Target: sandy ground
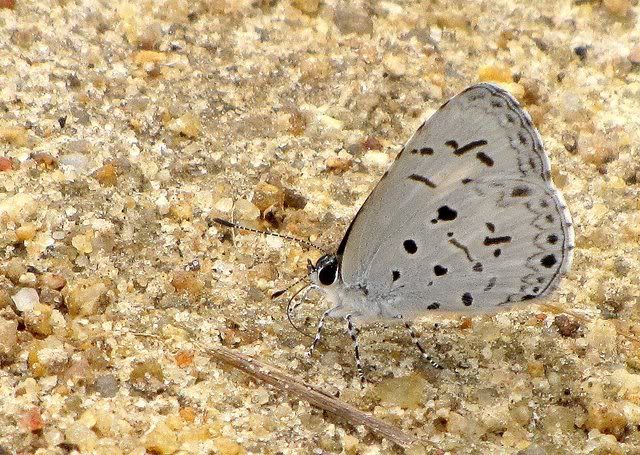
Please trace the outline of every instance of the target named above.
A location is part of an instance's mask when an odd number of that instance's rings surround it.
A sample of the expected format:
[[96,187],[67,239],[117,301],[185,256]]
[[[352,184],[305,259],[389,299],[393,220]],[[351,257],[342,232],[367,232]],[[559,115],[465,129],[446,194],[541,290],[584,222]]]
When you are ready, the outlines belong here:
[[[531,455],[562,453],[640,453],[640,321],[638,316],[640,255],[640,8],[635,0],[572,1],[374,1],[367,3],[307,0],[234,0],[133,2],[0,0],[0,453],[169,454],[173,453],[394,454],[404,450],[368,431],[256,382],[210,359],[203,346],[225,346],[266,361],[423,440],[406,453],[517,453]],[[376,326],[362,328],[360,340],[369,383],[361,391],[343,324],[328,322],[326,338],[313,359],[304,358],[309,340],[291,328],[283,312],[285,301],[270,299],[271,292],[304,275],[306,260],[319,257],[296,243],[232,232],[209,222],[212,216],[232,216],[250,225],[297,235],[334,249],[361,203],[423,118],[456,92],[479,80],[499,82],[521,100],[540,130],[553,164],[553,176],[574,217],[577,243],[573,270],[549,303],[572,313],[535,306],[490,316],[420,321],[423,342],[447,368],[438,372],[422,361],[402,329]],[[324,307],[318,300],[297,317],[308,331]]]

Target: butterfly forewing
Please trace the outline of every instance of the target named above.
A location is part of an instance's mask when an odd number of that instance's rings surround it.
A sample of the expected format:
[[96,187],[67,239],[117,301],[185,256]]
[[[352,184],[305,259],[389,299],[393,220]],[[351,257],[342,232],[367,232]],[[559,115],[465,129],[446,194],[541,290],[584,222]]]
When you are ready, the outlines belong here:
[[345,285],[366,288],[370,298],[403,315],[436,310],[457,311],[490,309],[541,296],[550,291],[570,264],[573,236],[569,214],[560,195],[550,181],[548,160],[539,137],[528,116],[508,93],[489,83],[471,87],[446,103],[424,123],[407,143],[393,165],[373,191],[352,223],[338,252],[342,256],[341,273]]

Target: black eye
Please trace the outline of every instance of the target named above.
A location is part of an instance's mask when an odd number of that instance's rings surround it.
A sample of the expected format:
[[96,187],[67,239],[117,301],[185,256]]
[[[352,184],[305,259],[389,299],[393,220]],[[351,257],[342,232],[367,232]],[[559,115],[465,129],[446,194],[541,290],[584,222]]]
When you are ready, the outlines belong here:
[[318,273],[318,277],[321,284],[326,285],[330,285],[334,283],[336,279],[337,271],[337,262],[333,261],[321,267]]

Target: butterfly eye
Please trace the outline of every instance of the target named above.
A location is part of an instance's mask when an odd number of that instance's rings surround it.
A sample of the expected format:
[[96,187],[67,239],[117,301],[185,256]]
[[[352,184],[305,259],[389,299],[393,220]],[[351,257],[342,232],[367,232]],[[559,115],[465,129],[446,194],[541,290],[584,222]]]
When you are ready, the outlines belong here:
[[318,276],[319,280],[322,285],[330,285],[334,283],[336,279],[338,266],[336,261],[331,261],[319,269]]

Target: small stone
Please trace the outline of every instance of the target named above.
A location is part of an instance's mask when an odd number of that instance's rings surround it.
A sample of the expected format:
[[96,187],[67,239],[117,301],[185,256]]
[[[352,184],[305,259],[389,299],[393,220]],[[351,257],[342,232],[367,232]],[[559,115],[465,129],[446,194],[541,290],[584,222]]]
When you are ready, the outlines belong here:
[[640,43],[632,48],[627,58],[628,58],[629,62],[630,62],[635,65],[640,65]]
[[406,71],[406,67],[405,63],[401,57],[391,54],[387,54],[383,59],[383,66],[385,70],[390,76],[395,78],[399,78],[405,75]]
[[31,333],[38,336],[50,336],[53,332],[53,328],[51,319],[52,315],[52,308],[47,305],[45,305],[38,303],[32,311],[26,311],[24,314],[24,321],[26,329]]
[[187,422],[192,423],[194,422],[197,416],[197,412],[196,411],[193,407],[187,406],[186,407],[182,407],[179,411],[179,415]]
[[153,428],[151,432],[144,436],[143,441],[144,446],[149,452],[164,455],[168,455],[174,453],[179,447],[177,435],[166,423],[162,422]]
[[36,231],[35,227],[32,223],[28,223],[23,225],[16,229],[15,234],[16,232],[16,239],[21,242],[32,240],[35,237]]
[[88,229],[85,233],[77,235],[73,237],[71,242],[73,247],[80,253],[89,254],[93,252],[93,248],[94,230]]
[[7,362],[13,361],[14,358],[18,350],[17,337],[17,321],[11,321],[0,318],[0,364]]
[[142,66],[148,64],[152,64],[161,63],[165,61],[167,57],[165,53],[157,51],[147,50],[141,50],[135,54],[134,58],[134,62],[138,65]]
[[95,391],[105,398],[109,398],[114,397],[117,393],[119,389],[119,381],[114,375],[110,374],[105,374],[107,375],[98,376],[95,381],[93,386]]
[[218,200],[215,204],[214,208],[220,212],[226,213],[230,213],[233,209],[233,200],[230,198],[226,197]]
[[352,160],[350,156],[329,156],[325,161],[325,165],[329,170],[337,172],[343,172],[349,169],[352,164]]
[[202,292],[204,288],[204,284],[198,277],[197,272],[193,271],[178,271],[174,272],[171,284],[178,293],[185,292],[195,297],[199,296]]
[[372,136],[368,136],[362,143],[362,145],[363,149],[368,151],[371,150],[381,150],[383,147],[382,143],[377,138]]
[[220,455],[243,455],[247,453],[242,446],[228,438],[224,437],[219,437],[214,440],[214,444],[217,450]]
[[345,433],[342,438],[342,445],[344,450],[347,455],[355,455],[358,451],[359,443],[359,439],[356,437]]
[[383,167],[387,167],[389,160],[389,156],[385,152],[377,151],[369,151],[364,155],[363,159],[363,163],[368,166]]
[[389,406],[397,406],[403,409],[416,409],[423,401],[423,397],[426,384],[426,380],[421,376],[417,374],[410,374],[410,375],[394,378],[386,379],[375,386],[374,394],[379,399],[382,404]]
[[65,287],[67,283],[65,277],[61,275],[47,272],[38,276],[38,279],[40,286],[50,289],[59,291]]
[[117,182],[117,178],[116,167],[112,163],[108,163],[103,166],[96,171],[94,175],[96,179],[103,186],[107,187],[114,186]]
[[509,83],[513,82],[513,78],[512,73],[510,69],[502,65],[490,64],[481,67],[478,71],[478,76],[481,81],[491,81],[496,82]]
[[314,14],[318,11],[320,2],[319,0],[292,0],[292,4],[294,7],[307,14]]
[[0,9],[14,9],[15,7],[15,0],[0,0]]
[[172,217],[173,218],[178,221],[183,221],[191,219],[193,216],[193,209],[192,204],[188,201],[182,201],[171,205],[169,212]]
[[12,296],[12,299],[15,305],[17,310],[22,312],[34,310],[35,305],[39,303],[39,296],[36,290],[32,288],[21,288],[17,293]]
[[98,439],[95,433],[90,429],[80,422],[76,421],[71,423],[65,431],[65,442],[71,445],[77,446],[82,452],[89,452],[95,449],[98,443]]
[[42,152],[38,152],[31,155],[31,157],[37,164],[49,169],[55,168],[59,164],[55,157],[48,153]]
[[22,127],[11,127],[3,125],[0,125],[0,143],[4,143],[18,147],[24,147],[28,145],[28,141],[27,130]]
[[176,363],[179,367],[184,368],[192,365],[193,364],[194,356],[193,352],[182,350],[183,351],[179,351],[175,356],[175,359]]
[[544,365],[541,361],[533,360],[535,361],[530,361],[527,366],[527,370],[531,377],[539,378],[544,377],[545,371]]
[[1,157],[0,158],[0,172],[9,171],[13,170],[12,162],[9,158]]
[[239,199],[234,206],[234,212],[237,218],[244,220],[254,220],[260,218],[260,210],[251,202],[245,199]]
[[616,352],[617,348],[617,333],[615,324],[611,320],[596,319],[590,326],[585,338],[589,347],[595,351],[598,352],[611,354]]
[[72,316],[88,316],[96,313],[100,301],[107,292],[107,288],[105,284],[101,282],[93,283],[88,282],[77,284],[71,288],[65,301],[66,306]]
[[62,372],[67,364],[69,357],[64,347],[63,343],[59,339],[52,335],[43,340],[38,340],[32,344],[28,352],[27,362],[33,376],[39,378]]
[[34,432],[42,430],[44,427],[44,421],[41,414],[41,410],[37,407],[29,410],[30,411],[25,412],[20,421],[21,425],[29,431]]
[[590,405],[587,411],[587,418],[585,422],[585,427],[589,430],[596,429],[602,433],[612,435],[619,439],[624,434],[627,421],[623,411],[620,407],[618,403],[612,402],[604,402]]
[[578,336],[578,332],[581,326],[577,320],[569,318],[566,314],[560,314],[555,317],[553,323],[557,328],[559,333],[564,337],[576,338]]
[[261,182],[255,187],[252,202],[262,212],[273,206],[280,207],[284,206],[285,195],[283,191],[278,187],[265,182]]
[[631,12],[633,6],[631,0],[603,0],[603,5],[606,10],[611,14],[619,18],[623,18],[629,16]]
[[153,394],[157,394],[165,388],[164,383],[164,376],[161,365],[157,361],[153,360],[137,364],[130,373],[129,381],[134,389],[140,392]]
[[290,208],[297,209],[301,210],[305,208],[307,203],[307,199],[300,193],[294,190],[285,187],[284,191],[285,195],[284,202],[284,208]]
[[342,0],[336,6],[334,12],[334,22],[342,34],[356,33],[359,34],[371,34],[373,31],[373,22],[368,11],[360,4],[354,4],[350,1]]
[[59,158],[59,164],[62,166],[66,166],[77,172],[82,172],[86,170],[90,167],[90,163],[88,158],[84,155],[79,153],[68,153]]
[[201,128],[201,122],[199,118],[192,113],[187,113],[176,119],[171,120],[168,125],[168,129],[183,136],[190,138],[194,138],[198,136],[200,132]]

